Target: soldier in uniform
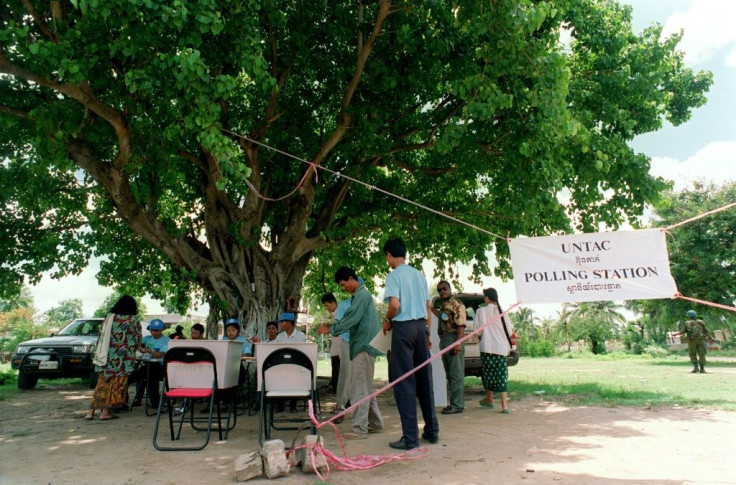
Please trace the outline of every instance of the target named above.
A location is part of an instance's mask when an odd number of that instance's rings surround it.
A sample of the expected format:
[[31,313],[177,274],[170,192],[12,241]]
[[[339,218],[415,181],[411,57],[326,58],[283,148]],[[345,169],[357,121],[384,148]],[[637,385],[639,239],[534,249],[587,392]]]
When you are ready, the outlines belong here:
[[703,321],[697,318],[697,312],[690,310],[685,313],[688,318],[681,329],[676,335],[683,335],[687,336],[690,361],[693,365],[693,369],[690,373],[706,373],[705,368],[706,361],[705,356],[707,349],[706,340],[711,341],[715,338],[707,329]]
[[[465,336],[466,320],[466,309],[463,303],[452,294],[449,282],[441,281],[437,286],[440,297],[440,305],[432,310],[438,319],[438,332],[440,339],[440,349],[443,350]],[[442,414],[457,414],[462,412],[464,408],[464,343],[442,355],[442,359],[447,381],[447,393],[449,405],[442,409]]]

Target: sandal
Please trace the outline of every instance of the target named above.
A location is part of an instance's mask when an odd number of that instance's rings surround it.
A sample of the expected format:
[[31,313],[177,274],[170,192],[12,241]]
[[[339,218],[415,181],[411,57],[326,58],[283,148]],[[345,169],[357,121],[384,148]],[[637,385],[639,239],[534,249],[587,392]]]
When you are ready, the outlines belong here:
[[86,415],[82,417],[84,418],[83,419],[87,421],[90,421],[94,419],[94,415]]
[[494,403],[489,401],[485,398],[479,401],[479,404],[484,407],[492,408],[496,407]]
[[104,416],[106,417],[100,416],[99,420],[103,421],[110,420],[119,419],[119,416],[111,414],[110,416]]
[[502,412],[500,413],[505,414],[510,414],[510,408],[507,408],[500,411]]
[[366,434],[359,433],[355,432],[347,432],[342,434],[342,437],[347,440],[358,440],[365,439],[367,438]]

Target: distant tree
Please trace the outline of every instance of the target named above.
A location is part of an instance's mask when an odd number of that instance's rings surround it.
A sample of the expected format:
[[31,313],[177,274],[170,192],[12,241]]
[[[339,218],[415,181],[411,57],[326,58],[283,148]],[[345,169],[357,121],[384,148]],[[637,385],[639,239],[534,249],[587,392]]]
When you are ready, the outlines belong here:
[[0,299],[0,312],[7,312],[21,308],[33,308],[34,301],[30,289],[24,285],[20,287],[19,291],[6,297],[7,298]]
[[605,341],[620,334],[621,326],[626,322],[624,317],[618,310],[622,307],[611,301],[600,301],[598,302],[584,302],[575,304],[570,321],[570,330],[574,340],[586,340],[590,345],[591,351],[595,354],[606,353]]
[[48,336],[48,327],[35,324],[33,319],[34,313],[33,308],[21,307],[5,312],[0,312],[0,348],[6,352],[14,350],[18,343],[27,340],[44,336]]
[[570,325],[570,321],[575,308],[573,304],[569,303],[565,303],[560,311],[557,312],[558,317],[557,324],[557,332],[560,336],[561,341],[565,342],[568,354],[571,350],[572,340]]
[[510,317],[513,323],[514,328],[518,335],[523,336],[529,340],[534,340],[537,336],[537,330],[534,323],[535,318],[530,307],[519,307],[516,311],[510,314]]
[[[106,298],[103,302],[95,311],[93,315],[95,317],[105,317],[109,313],[111,309],[123,294],[116,290]],[[141,301],[141,297],[134,297],[138,307],[138,315],[142,318],[146,314],[147,310],[145,305]]]
[[78,299],[69,299],[61,301],[58,305],[46,311],[44,315],[46,318],[46,326],[50,328],[60,328],[72,321],[83,316],[83,300],[76,298]]

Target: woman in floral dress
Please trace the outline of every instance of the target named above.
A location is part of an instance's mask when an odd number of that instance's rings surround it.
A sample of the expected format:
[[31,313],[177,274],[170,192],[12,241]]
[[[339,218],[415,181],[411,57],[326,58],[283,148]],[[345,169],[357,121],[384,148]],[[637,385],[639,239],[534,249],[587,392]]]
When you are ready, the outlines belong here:
[[99,375],[89,409],[85,417],[86,420],[92,420],[97,408],[101,409],[100,420],[109,420],[119,418],[109,410],[127,404],[128,375],[134,370],[136,357],[135,353],[141,341],[141,329],[136,302],[132,297],[125,295],[118,300],[111,310],[111,315],[105,320],[98,343],[99,348],[95,358],[95,369]]

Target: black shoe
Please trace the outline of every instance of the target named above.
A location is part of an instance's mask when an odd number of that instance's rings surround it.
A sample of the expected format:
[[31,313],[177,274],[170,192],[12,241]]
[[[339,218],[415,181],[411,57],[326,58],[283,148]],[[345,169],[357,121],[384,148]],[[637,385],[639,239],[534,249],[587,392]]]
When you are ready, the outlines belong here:
[[412,445],[404,436],[399,440],[394,442],[390,442],[389,445],[392,448],[400,450],[411,450],[419,447],[418,443]]
[[463,409],[450,407],[446,407],[440,412],[445,415],[454,414],[458,414],[463,412]]
[[432,444],[437,444],[438,442],[438,438],[437,436],[433,437],[427,433],[423,431],[422,435],[422,439],[423,439],[431,443]]

